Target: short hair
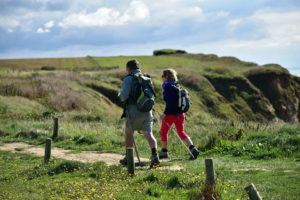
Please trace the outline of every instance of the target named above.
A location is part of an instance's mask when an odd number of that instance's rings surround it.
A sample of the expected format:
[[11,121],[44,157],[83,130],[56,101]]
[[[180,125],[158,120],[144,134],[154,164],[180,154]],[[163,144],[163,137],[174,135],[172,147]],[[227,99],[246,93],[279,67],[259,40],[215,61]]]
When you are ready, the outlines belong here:
[[167,69],[163,71],[163,73],[162,77],[164,77],[169,81],[178,81],[177,74],[177,72],[173,69]]
[[126,65],[127,68],[134,69],[139,69],[139,62],[135,59],[131,59],[133,60],[129,60]]

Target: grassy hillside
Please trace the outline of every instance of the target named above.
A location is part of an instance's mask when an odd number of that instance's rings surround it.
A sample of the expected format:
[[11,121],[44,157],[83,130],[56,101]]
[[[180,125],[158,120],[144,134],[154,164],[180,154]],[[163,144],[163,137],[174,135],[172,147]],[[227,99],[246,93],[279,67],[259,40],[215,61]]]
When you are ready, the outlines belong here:
[[[161,96],[161,71],[166,68],[175,68],[179,73],[180,82],[190,90],[193,103],[191,115],[212,115],[213,117],[259,121],[263,122],[280,120],[297,122],[299,118],[299,80],[291,75],[283,68],[277,65],[258,66],[254,63],[241,61],[232,57],[219,57],[215,55],[193,54],[176,54],[163,56],[139,56],[135,57],[140,61],[143,71],[152,75],[156,90]],[[115,107],[115,113],[119,114],[121,105],[116,95],[121,85],[122,79],[125,75],[124,68],[126,62],[133,57],[123,56],[116,57],[96,57],[76,58],[0,60],[0,69],[1,73],[0,96],[14,96],[23,97],[41,104],[44,108],[59,112],[80,111],[84,110],[93,115],[105,111],[106,104]],[[258,82],[256,77],[262,77],[261,79],[266,81],[271,74],[275,80],[285,79],[274,86],[270,83]],[[162,104],[162,99],[160,95],[157,100],[157,104]],[[267,89],[271,87],[277,89],[273,92]],[[287,102],[286,98],[293,99]],[[9,113],[14,114],[11,108]],[[2,111],[2,115],[8,114]],[[41,111],[32,110],[36,113]]]
[[[127,177],[126,168],[119,166],[108,167],[103,163],[86,164],[56,159],[52,159],[49,165],[42,165],[42,158],[0,151],[0,199],[46,199],[52,198],[107,199],[204,199],[205,193],[204,158],[211,157],[215,160],[218,183],[214,191],[217,199],[248,199],[242,188],[253,182],[264,199],[299,199],[300,183],[300,126],[298,122],[300,118],[300,79],[289,74],[287,70],[276,64],[261,66],[251,62],[244,62],[232,57],[219,57],[215,55],[178,53],[171,51],[171,55],[149,56],[133,56],[29,59],[0,59],[0,143],[16,141],[22,141],[43,147],[46,138],[52,136],[53,126],[52,116],[58,116],[60,120],[59,137],[53,141],[53,146],[73,150],[72,154],[87,150],[106,152],[124,153],[124,121],[120,119],[122,111],[122,103],[117,97],[125,72],[125,65],[128,60],[134,58],[138,59],[144,72],[152,76],[157,96],[154,111],[154,135],[158,140],[158,146],[161,147],[159,114],[161,114],[164,103],[162,98],[161,77],[162,69],[173,68],[179,72],[179,82],[189,90],[192,102],[191,110],[187,113],[186,130],[200,151],[200,158],[195,161],[188,161],[186,151],[171,131],[170,135],[169,147],[171,159],[170,165],[179,164],[185,168],[181,171],[138,169],[136,177]],[[150,158],[150,151],[147,142],[142,135],[136,134],[135,138],[141,156]]]

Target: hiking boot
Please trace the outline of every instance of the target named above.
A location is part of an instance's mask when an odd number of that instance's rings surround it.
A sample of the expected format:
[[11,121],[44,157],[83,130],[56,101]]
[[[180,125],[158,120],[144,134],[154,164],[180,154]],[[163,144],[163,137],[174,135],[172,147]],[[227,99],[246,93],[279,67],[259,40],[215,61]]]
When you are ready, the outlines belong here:
[[119,160],[120,164],[124,166],[127,166],[127,158],[126,155],[123,159]]
[[154,168],[159,166],[160,163],[158,155],[156,154],[157,155],[152,155],[150,159],[151,161],[150,168],[153,168],[154,166]]
[[190,157],[190,160],[194,160],[198,157],[199,153],[199,152],[195,146],[192,150],[191,148],[191,153],[194,155]]
[[161,151],[159,154],[159,159],[164,159],[169,158],[168,153],[169,152]]

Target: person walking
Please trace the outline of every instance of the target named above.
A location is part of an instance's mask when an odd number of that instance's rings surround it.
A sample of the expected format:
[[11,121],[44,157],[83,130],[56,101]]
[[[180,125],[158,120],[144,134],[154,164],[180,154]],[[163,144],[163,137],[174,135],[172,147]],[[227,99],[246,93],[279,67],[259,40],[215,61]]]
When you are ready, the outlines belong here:
[[[156,166],[160,164],[158,155],[157,154],[157,142],[152,133],[153,120],[152,109],[148,112],[143,112],[138,109],[137,104],[137,99],[136,97],[138,92],[136,90],[137,87],[141,88],[141,86],[137,86],[138,83],[136,75],[141,73],[139,62],[135,59],[128,61],[126,65],[126,70],[128,74],[123,81],[121,90],[119,92],[118,96],[122,102],[125,102],[124,112],[122,116],[126,118],[125,129],[125,144],[126,148],[133,148],[134,143],[134,139],[133,137],[134,131],[142,131],[150,146],[152,154],[150,167]],[[127,158],[126,156],[119,162],[122,164],[127,166]]]
[[161,128],[161,133],[162,149],[159,155],[159,159],[168,158],[168,133],[173,123],[174,123],[178,134],[181,140],[185,141],[189,148],[192,155],[190,159],[196,159],[199,154],[199,152],[188,135],[185,133],[184,128],[185,114],[179,112],[177,108],[177,104],[178,98],[175,86],[177,86],[177,72],[172,69],[167,69],[163,71],[162,77],[163,85],[162,83],[163,92],[163,96],[166,106],[164,112],[160,117],[162,121]]

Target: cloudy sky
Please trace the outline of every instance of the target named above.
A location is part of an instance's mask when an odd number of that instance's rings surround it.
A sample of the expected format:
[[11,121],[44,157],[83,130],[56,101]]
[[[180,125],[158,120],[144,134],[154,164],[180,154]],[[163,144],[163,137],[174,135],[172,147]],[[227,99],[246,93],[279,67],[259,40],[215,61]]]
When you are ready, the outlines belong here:
[[151,55],[153,50],[161,48],[174,48],[183,49],[193,53],[212,53],[222,56],[235,56],[243,60],[255,62],[259,64],[278,63],[287,68],[294,74],[300,75],[300,0],[254,0],[250,1],[230,0],[93,0],[0,0],[0,58],[54,57],[68,57],[92,55],[97,56],[124,55]]

